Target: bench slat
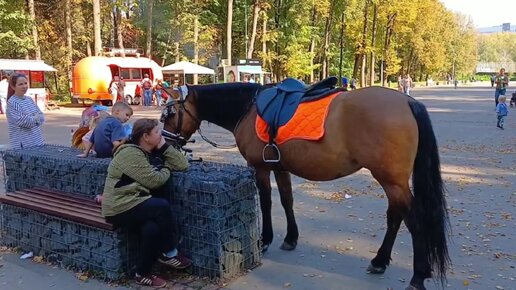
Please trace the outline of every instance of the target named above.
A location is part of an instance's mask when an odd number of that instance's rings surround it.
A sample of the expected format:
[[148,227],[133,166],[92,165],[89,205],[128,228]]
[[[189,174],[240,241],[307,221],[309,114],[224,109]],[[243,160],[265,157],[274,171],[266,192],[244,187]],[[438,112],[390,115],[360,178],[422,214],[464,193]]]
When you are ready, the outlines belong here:
[[73,195],[63,192],[50,190],[36,187],[37,188],[24,189],[23,191],[45,195],[54,197],[58,196],[60,199],[69,201],[74,202],[78,202],[86,204],[90,204],[94,206],[101,207],[100,205],[96,203],[93,199],[87,198],[81,196],[77,196]]
[[41,197],[34,195],[28,194],[24,192],[18,192],[14,193],[7,193],[6,195],[11,197],[20,199],[29,202],[36,204],[40,204],[56,208],[57,209],[65,210],[71,212],[76,212],[82,214],[89,215],[93,217],[97,217],[101,215],[100,211],[89,208],[81,207],[73,204],[69,202],[65,203],[50,199],[45,197]]
[[[107,230],[113,230],[113,225],[106,222],[99,211],[100,206],[83,198],[79,201],[73,200],[70,195],[55,197],[53,201],[51,198],[53,194],[58,195],[63,195],[60,193],[54,193],[53,191],[36,189],[29,190],[24,190],[13,193],[8,193],[5,195],[0,195],[0,203],[25,208],[43,213],[62,218],[67,219],[87,225]],[[82,204],[85,208],[79,208],[77,203]],[[84,204],[83,205],[83,201],[89,201]],[[64,200],[60,198],[65,197]],[[43,195],[39,195],[43,192]]]
[[7,193],[7,195],[14,196],[18,195],[44,201],[51,204],[56,204],[72,208],[75,208],[79,210],[87,210],[87,212],[93,212],[101,215],[101,208],[99,205],[85,204],[79,201],[79,202],[64,200],[57,196],[53,196],[45,194],[35,193],[29,193],[25,191],[17,191],[14,193]]

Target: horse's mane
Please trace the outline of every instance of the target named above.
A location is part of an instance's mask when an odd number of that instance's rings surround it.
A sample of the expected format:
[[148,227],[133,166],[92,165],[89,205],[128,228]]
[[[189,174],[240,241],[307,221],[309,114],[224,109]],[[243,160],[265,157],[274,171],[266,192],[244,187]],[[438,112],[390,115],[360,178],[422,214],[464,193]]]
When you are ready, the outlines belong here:
[[254,102],[255,95],[263,88],[260,84],[244,83],[227,83],[223,84],[214,84],[193,86],[188,89],[193,90],[197,105],[198,114],[200,119],[209,121],[229,130],[232,131],[241,118],[249,109]]

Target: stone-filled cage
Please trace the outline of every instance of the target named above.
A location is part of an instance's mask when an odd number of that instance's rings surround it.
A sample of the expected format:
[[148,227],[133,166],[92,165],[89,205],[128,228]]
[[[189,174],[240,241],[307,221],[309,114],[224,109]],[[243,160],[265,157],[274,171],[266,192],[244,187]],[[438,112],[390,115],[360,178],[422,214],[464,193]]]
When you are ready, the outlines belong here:
[[[192,271],[194,275],[218,281],[232,279],[259,265],[261,260],[259,213],[258,197],[254,179],[254,171],[249,167],[213,162],[191,162],[189,171],[183,172],[174,172],[171,177],[165,198],[170,202],[176,222],[181,231],[181,238],[180,250],[193,260]],[[126,273],[130,272],[137,254],[137,237],[129,232],[118,230],[112,232],[94,228],[22,208],[2,205],[0,243],[11,246],[17,246],[25,250],[34,250],[51,260],[55,260],[82,270],[93,270],[110,279],[122,278],[122,272]],[[79,150],[57,145],[46,145],[38,147],[3,151],[1,162],[6,193],[29,188],[40,188],[65,192],[81,198],[92,198],[96,195],[102,193],[110,159],[78,158]],[[106,264],[105,257],[115,260]]]

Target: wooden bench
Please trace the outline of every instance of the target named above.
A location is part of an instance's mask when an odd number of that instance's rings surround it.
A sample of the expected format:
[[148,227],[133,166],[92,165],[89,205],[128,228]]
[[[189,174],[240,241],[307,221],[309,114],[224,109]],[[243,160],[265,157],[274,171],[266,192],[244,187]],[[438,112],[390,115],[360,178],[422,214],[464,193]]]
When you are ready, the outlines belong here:
[[9,193],[0,197],[0,203],[30,209],[39,212],[73,221],[79,223],[107,230],[113,230],[113,225],[105,221],[101,214],[101,206],[94,201],[86,198],[73,195],[67,193],[39,188],[32,188]]
[[40,188],[30,188],[7,193],[0,196],[1,231],[0,244],[10,247],[17,247],[27,252],[32,251],[35,255],[44,257],[51,262],[55,261],[64,266],[84,271],[92,271],[110,280],[117,280],[131,273],[132,267],[136,263],[137,245],[137,235],[125,229],[116,229],[101,216],[101,206],[93,200],[80,196],[58,191]]

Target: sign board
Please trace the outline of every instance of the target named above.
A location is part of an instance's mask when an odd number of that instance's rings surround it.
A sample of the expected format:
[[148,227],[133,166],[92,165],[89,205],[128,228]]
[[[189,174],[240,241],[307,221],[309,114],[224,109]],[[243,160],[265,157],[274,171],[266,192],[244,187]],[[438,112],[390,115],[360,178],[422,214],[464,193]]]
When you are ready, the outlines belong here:
[[234,64],[239,65],[252,65],[261,66],[262,64],[261,60],[259,59],[239,59],[234,61]]

